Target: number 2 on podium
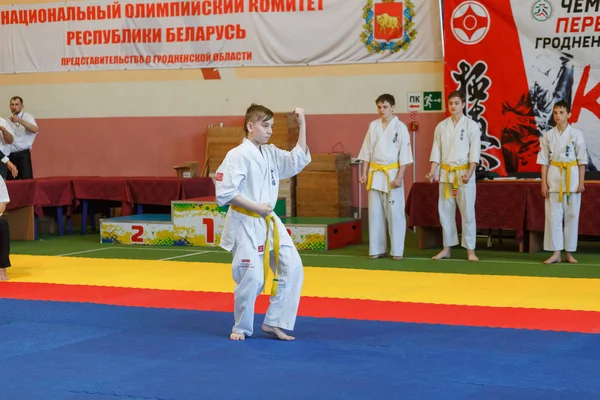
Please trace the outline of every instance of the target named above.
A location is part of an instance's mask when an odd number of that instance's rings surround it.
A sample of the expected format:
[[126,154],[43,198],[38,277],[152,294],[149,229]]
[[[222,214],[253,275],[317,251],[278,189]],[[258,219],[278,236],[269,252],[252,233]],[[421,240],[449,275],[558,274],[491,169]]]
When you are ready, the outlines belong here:
[[140,236],[142,236],[144,232],[144,227],[141,225],[132,225],[132,231],[136,231],[131,237],[131,242],[138,243],[143,243],[144,239]]

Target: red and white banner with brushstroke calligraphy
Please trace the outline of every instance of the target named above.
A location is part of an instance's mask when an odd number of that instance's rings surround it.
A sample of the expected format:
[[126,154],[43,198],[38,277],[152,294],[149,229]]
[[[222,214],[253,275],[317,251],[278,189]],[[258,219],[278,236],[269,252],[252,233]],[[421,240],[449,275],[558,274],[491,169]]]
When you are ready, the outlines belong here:
[[444,0],[445,91],[460,90],[466,95],[468,115],[480,123],[482,130],[482,166],[501,175],[523,172],[539,172],[536,162],[540,134],[553,127],[552,106],[559,100],[566,100],[572,107],[571,124],[583,131],[589,153],[590,171],[598,170],[600,164],[600,0],[496,0],[478,1]]

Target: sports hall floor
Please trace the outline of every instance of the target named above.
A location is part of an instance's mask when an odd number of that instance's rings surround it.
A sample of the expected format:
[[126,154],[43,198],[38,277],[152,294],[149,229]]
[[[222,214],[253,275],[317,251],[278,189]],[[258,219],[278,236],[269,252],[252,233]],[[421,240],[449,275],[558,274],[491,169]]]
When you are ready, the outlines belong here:
[[[417,250],[415,235],[409,231],[404,261],[366,259],[367,244],[324,253],[304,252],[305,282],[294,342],[281,342],[259,332],[262,315],[256,315],[256,335],[242,343],[228,340],[232,322],[232,284],[229,254],[214,248],[145,248],[99,244],[99,235],[48,236],[37,242],[12,242],[11,282],[0,282],[0,400],[96,400],[341,399],[544,399],[600,399],[600,245],[583,242],[577,254],[580,264],[541,265],[548,253],[519,254],[512,240],[485,249],[485,241],[478,242],[480,263],[467,263],[465,251],[454,250],[452,260],[430,261],[436,250]],[[261,296],[257,312],[264,312],[269,297]]]

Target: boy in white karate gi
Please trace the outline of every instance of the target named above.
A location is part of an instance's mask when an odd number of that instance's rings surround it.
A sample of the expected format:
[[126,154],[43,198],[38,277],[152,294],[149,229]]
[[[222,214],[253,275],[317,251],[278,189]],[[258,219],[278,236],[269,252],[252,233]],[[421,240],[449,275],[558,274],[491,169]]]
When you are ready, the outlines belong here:
[[256,298],[262,292],[270,268],[275,276],[271,289],[270,303],[261,330],[283,340],[295,340],[283,330],[294,330],[303,281],[303,268],[302,261],[287,230],[273,210],[277,200],[280,180],[288,179],[298,174],[310,163],[311,157],[306,142],[306,123],[303,109],[296,108],[295,114],[299,124],[299,136],[297,144],[292,151],[285,151],[267,143],[273,132],[273,112],[264,106],[252,104],[247,110],[244,123],[246,137],[240,145],[228,152],[223,162],[216,171],[215,182],[217,202],[221,206],[230,204],[219,246],[233,253],[232,274],[235,282],[234,297],[234,323],[230,340],[242,340],[253,334],[254,312]]
[[8,192],[4,179],[0,178],[0,281],[8,281],[7,268],[11,266],[10,259],[10,234],[8,222],[2,215],[6,209],[6,205],[10,202],[10,198]]
[[383,94],[375,100],[380,117],[370,123],[369,128],[362,145],[358,158],[363,161],[362,171],[358,181],[362,184],[367,184],[368,196],[369,226],[369,258],[379,258],[386,255],[387,247],[387,239],[386,226],[390,237],[391,256],[395,259],[403,259],[406,232],[405,199],[403,177],[407,166],[413,164],[413,159],[409,133],[406,125],[393,115],[395,103],[395,98],[389,94]]
[[461,246],[467,249],[469,261],[479,261],[475,253],[476,239],[476,220],[475,215],[476,185],[475,172],[480,160],[480,140],[481,132],[478,124],[464,114],[465,102],[464,95],[456,91],[448,94],[448,106],[451,116],[438,124],[435,130],[433,144],[430,157],[431,168],[426,177],[430,182],[439,181],[439,192],[438,209],[443,235],[443,250],[431,258],[435,260],[451,257],[451,246],[459,245],[456,223],[456,206],[458,205],[462,222],[462,235]]
[[541,187],[542,195],[545,199],[545,217],[544,250],[553,252],[552,256],[543,263],[549,264],[561,261],[561,251],[565,250],[565,261],[572,263],[578,263],[571,253],[576,251],[578,239],[578,226],[581,201],[581,195],[584,191],[584,181],[585,169],[588,162],[586,147],[582,132],[572,127],[568,122],[571,115],[570,106],[566,101],[558,101],[553,108],[553,115],[556,126],[544,133],[540,140],[540,150],[538,154],[537,163],[541,165]]

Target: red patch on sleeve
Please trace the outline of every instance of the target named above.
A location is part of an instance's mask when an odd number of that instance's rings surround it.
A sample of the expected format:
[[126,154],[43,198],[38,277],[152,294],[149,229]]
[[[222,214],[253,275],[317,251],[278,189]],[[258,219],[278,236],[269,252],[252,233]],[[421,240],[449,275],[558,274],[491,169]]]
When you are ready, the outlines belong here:
[[264,247],[265,246],[261,245],[259,246],[258,247],[258,251],[259,253],[264,252]]
[[216,181],[222,181],[223,179],[223,173],[219,172],[217,173],[216,174]]

